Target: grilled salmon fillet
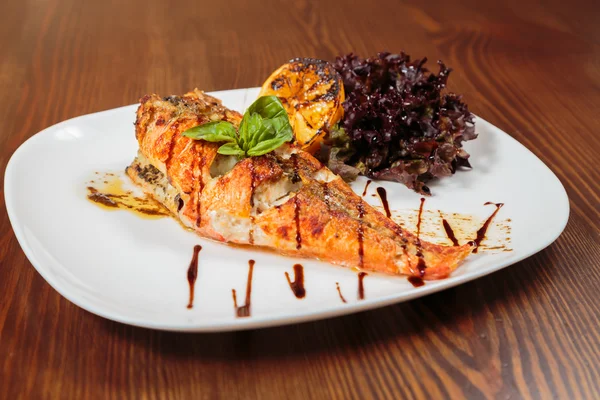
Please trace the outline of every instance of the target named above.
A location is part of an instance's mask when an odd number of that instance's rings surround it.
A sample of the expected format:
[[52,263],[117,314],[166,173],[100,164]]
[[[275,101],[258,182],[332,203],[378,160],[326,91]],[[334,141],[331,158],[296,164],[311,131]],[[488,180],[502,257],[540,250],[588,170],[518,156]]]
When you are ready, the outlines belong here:
[[203,237],[224,242],[264,247],[287,255],[324,260],[334,264],[395,275],[406,275],[429,279],[446,278],[474,248],[472,244],[454,247],[440,246],[420,240],[369,205],[341,179],[308,153],[292,145],[286,144],[266,155],[243,159],[217,154],[218,144],[181,136],[185,130],[210,121],[226,120],[237,126],[243,116],[224,107],[219,100],[196,89],[182,96],[160,97],[154,94],[142,97],[135,125],[139,149],[138,155],[125,171],[133,181],[162,204],[185,225]]

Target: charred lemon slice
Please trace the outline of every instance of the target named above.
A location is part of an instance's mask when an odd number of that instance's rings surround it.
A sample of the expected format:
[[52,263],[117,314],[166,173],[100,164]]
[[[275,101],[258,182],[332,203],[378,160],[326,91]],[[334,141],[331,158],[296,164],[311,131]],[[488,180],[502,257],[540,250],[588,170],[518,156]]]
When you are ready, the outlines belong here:
[[296,143],[309,152],[317,151],[320,143],[325,134],[343,117],[343,110],[344,92],[342,79],[332,65],[322,60],[307,58],[298,58],[290,61],[274,71],[264,83],[259,96],[274,95],[278,97],[287,111],[294,134]]

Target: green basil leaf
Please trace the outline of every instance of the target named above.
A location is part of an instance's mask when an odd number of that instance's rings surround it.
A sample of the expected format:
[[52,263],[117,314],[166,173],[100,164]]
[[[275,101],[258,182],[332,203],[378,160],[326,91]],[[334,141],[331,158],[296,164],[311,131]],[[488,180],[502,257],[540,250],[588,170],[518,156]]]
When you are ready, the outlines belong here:
[[275,132],[275,136],[279,137],[286,138],[286,141],[291,141],[293,138],[293,130],[289,122],[287,114],[285,116],[272,119],[268,122],[273,128]]
[[250,114],[254,113],[258,114],[265,119],[270,119],[282,117],[287,117],[287,113],[285,109],[277,96],[262,96],[257,99],[248,109],[246,112]]
[[247,113],[245,113],[240,123],[240,125],[238,131],[238,137],[237,142],[241,149],[245,146],[246,142],[249,121],[250,115]]
[[278,137],[277,127],[282,124],[287,123],[287,119],[285,122],[280,118],[274,119],[276,120],[264,119],[263,120],[260,128],[253,138],[251,142],[249,147],[252,148],[264,141],[272,139]]
[[275,138],[279,138],[284,141],[282,142],[291,141],[293,137],[293,132],[290,126],[286,116],[285,118],[278,118],[270,120],[263,120],[263,125],[260,130],[256,139],[252,141],[250,148],[252,148],[264,141],[270,140]]
[[246,155],[246,152],[240,148],[238,144],[234,142],[224,144],[216,151],[220,154],[227,155],[233,155],[237,156],[242,157]]
[[265,140],[259,143],[255,146],[248,150],[247,153],[250,156],[258,156],[263,155],[276,149],[282,145],[287,141],[289,141],[284,138],[276,137],[271,139]]
[[191,138],[213,142],[227,142],[218,149],[218,153],[226,155],[234,155],[239,157],[263,155],[277,148],[283,144],[293,139],[293,131],[286,111],[277,96],[263,96],[256,100],[245,113],[240,124],[238,132],[231,123],[224,121],[211,122],[186,130],[183,135]]
[[244,115],[241,122],[239,130],[238,141],[239,147],[245,150],[251,147],[250,143],[259,129],[262,124],[262,119],[259,114],[254,113],[250,113],[247,111]]
[[264,154],[275,149],[284,143],[293,139],[293,131],[286,111],[279,99],[275,96],[263,96],[256,100],[247,110],[245,115],[260,116],[261,123],[258,129],[253,129],[248,131],[248,140],[245,144],[246,153],[251,156],[256,156]]
[[257,144],[259,139],[261,135],[261,131],[265,129],[264,121],[262,117],[256,113],[252,113],[248,121],[248,126],[246,146],[244,149],[247,150]]
[[193,139],[209,141],[210,142],[236,142],[236,131],[234,126],[230,122],[224,121],[214,121],[216,122],[211,122],[188,129],[182,135]]

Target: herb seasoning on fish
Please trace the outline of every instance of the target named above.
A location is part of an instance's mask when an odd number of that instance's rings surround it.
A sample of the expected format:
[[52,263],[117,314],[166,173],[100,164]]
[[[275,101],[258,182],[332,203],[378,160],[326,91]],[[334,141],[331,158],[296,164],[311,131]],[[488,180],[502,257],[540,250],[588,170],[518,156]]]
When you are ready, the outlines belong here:
[[326,206],[329,211],[330,208],[330,198],[329,187],[328,182],[324,182],[323,185],[323,199]]
[[[420,201],[420,205],[418,214],[416,238],[417,253],[416,254],[419,258],[423,257],[421,246],[420,235],[421,231],[422,215],[425,198],[421,198]],[[423,269],[424,267],[424,261],[423,263]]]

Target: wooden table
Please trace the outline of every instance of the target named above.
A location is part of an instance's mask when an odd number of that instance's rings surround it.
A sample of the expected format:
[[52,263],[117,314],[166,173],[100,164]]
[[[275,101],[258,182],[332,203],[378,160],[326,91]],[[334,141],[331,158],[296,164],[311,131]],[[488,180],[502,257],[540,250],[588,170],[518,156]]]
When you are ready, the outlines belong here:
[[554,244],[529,259],[477,281],[421,299],[360,314],[311,323],[255,331],[214,334],[181,334],[140,329],[105,320],[75,306],[56,293],[28,263],[11,229],[2,200],[0,218],[0,398],[163,398],[476,398],[600,398],[600,22],[600,8],[595,1],[487,1],[410,1],[345,2],[272,1],[144,1],[114,2],[67,0],[1,2],[0,47],[0,166],[3,171],[10,156],[23,141],[40,130],[65,119],[136,102],[145,93],[182,93],[194,87],[211,90],[256,86],[282,62],[300,55],[332,60],[337,54],[353,51],[364,56],[385,49],[443,60],[455,69],[451,77],[451,89],[463,94],[472,111],[507,131],[542,159],[564,183],[571,201],[571,217],[564,233]]

